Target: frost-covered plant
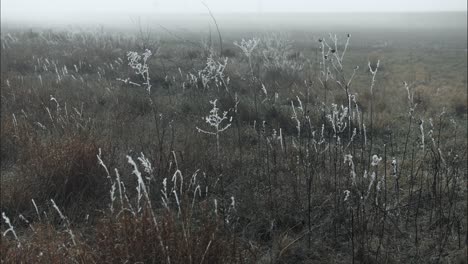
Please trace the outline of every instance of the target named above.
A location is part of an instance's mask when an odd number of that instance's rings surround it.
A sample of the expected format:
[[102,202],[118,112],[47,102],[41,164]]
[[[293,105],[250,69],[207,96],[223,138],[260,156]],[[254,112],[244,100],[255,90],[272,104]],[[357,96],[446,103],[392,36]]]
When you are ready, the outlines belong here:
[[[139,84],[145,86],[148,93],[150,93],[151,89],[149,70],[149,67],[147,63],[148,59],[152,56],[152,52],[150,50],[146,49],[141,55],[136,52],[132,51],[127,52],[128,65],[134,70],[136,74],[141,76],[143,78],[144,82],[145,83]],[[125,80],[128,82],[129,79]]]
[[[382,186],[383,183],[385,186],[385,182],[381,179],[377,179],[378,175],[377,176],[378,170],[378,168],[377,168],[379,164],[382,160],[382,157],[380,157],[377,155],[373,155],[372,158],[371,162],[371,166],[375,168],[374,171],[371,176],[371,183],[370,183],[368,192],[370,192],[370,187],[371,189],[372,183],[376,180],[377,180],[376,187],[375,185],[376,190],[375,203],[378,204],[378,194],[381,190]],[[386,186],[383,187],[386,188]]]
[[233,43],[242,50],[244,54],[247,58],[250,72],[250,86],[251,92],[253,92],[255,108],[255,113],[257,114],[258,112],[257,99],[257,94],[258,92],[257,87],[259,87],[255,84],[257,79],[254,73],[252,60],[253,58],[253,54],[254,50],[259,46],[260,41],[258,38],[254,38],[249,40],[242,39],[240,45],[237,41]]
[[264,101],[263,99],[262,102],[263,103],[268,100],[268,92],[264,84],[262,82],[262,87],[261,89],[265,97]]
[[[50,94],[50,99],[49,101],[53,103],[55,108],[55,112],[50,107],[45,106],[51,125],[50,126],[46,123],[42,123],[37,121],[33,123],[43,130],[62,129],[72,129],[75,131],[86,129],[92,124],[92,117],[84,118],[83,102],[81,106],[79,111],[76,107],[69,107],[65,101],[62,105],[57,98]],[[16,129],[18,125],[15,115],[13,113],[13,124]],[[23,109],[22,111],[23,115],[27,117]]]
[[392,168],[392,176],[396,178],[398,178],[397,169],[397,159],[394,157],[393,156],[391,164]]
[[243,38],[239,44],[236,40],[234,43],[235,46],[239,47],[247,58],[249,58],[251,57],[253,52],[259,43],[261,41],[257,38],[253,38],[248,40],[246,40]]
[[227,57],[220,61],[216,60],[212,52],[208,57],[204,68],[198,72],[198,76],[201,80],[204,88],[209,90],[209,83],[213,81],[218,89],[221,85],[228,91],[228,86],[230,81],[229,77],[225,76],[224,72],[227,65],[228,59]]
[[375,66],[375,69],[373,69],[373,68],[370,61],[368,63],[369,71],[370,71],[372,75],[372,79],[370,89],[371,94],[373,94],[373,90],[375,86],[375,79],[377,72],[379,68],[380,62],[380,60],[378,60]]
[[217,99],[214,100],[209,102],[213,106],[209,113],[211,113],[203,119],[212,127],[214,131],[209,131],[196,127],[197,131],[199,132],[211,135],[216,135],[217,153],[219,156],[220,145],[219,141],[220,133],[224,132],[226,130],[231,126],[232,118],[228,118],[227,113],[228,115],[227,111],[225,111],[221,114],[219,109],[216,104],[217,104]]
[[[343,85],[345,84],[344,80],[345,78],[343,74],[343,62],[344,56],[348,47],[350,38],[350,34],[347,35],[347,40],[344,48],[340,55],[337,35],[329,34],[329,39],[323,38],[318,38],[319,44],[319,48],[321,53],[320,70],[320,75],[319,80],[324,88],[326,88],[328,80],[331,79],[339,82]],[[349,80],[349,83],[352,79],[352,76]],[[354,69],[357,70],[357,68]]]
[[331,113],[326,116],[330,123],[334,132],[334,137],[335,137],[340,133],[341,133],[346,129],[348,120],[347,121],[348,115],[348,108],[343,106],[342,104],[340,108],[335,104],[331,104]]
[[76,244],[75,236],[70,227],[70,223],[68,219],[61,211],[53,199],[51,199],[52,205],[55,210],[56,210],[60,217],[63,221],[66,228],[66,231],[69,235],[72,241],[73,245],[77,245]]
[[282,129],[280,127],[279,132],[275,129],[274,128],[271,136],[267,138],[269,142],[275,144],[279,143],[280,146],[282,151],[284,150],[284,146],[283,139]]
[[409,109],[409,115],[412,116],[413,112],[414,112],[417,105],[417,104],[414,103],[414,91],[412,91],[410,85],[406,82],[404,82],[404,87],[407,92],[407,96]]
[[359,106],[357,102],[357,96],[356,94],[352,94],[350,98],[352,103],[354,104],[354,108],[351,112],[352,117],[348,117],[352,120],[356,121],[361,134],[362,134],[363,125],[362,120],[362,113],[359,108]]
[[356,178],[355,165],[353,161],[353,156],[350,154],[348,154],[344,156],[344,163],[347,163],[349,165],[350,169],[350,175],[352,180],[352,184],[355,185],[356,185]]
[[378,166],[378,165],[382,159],[381,157],[378,157],[378,155],[373,155],[372,158],[371,165],[374,166]]
[[[348,139],[351,143],[352,131],[352,121],[356,116],[353,109],[353,101],[356,108],[357,117],[359,118],[359,112],[356,101],[356,94],[351,92],[351,85],[358,70],[359,70],[359,66],[355,66],[351,75],[349,77],[345,72],[345,68],[343,63],[346,52],[348,48],[351,35],[347,33],[347,38],[343,48],[339,44],[337,35],[329,34],[329,38],[320,38],[319,40],[321,55],[319,80],[325,91],[325,103],[327,96],[329,80],[334,81],[343,91],[347,99],[347,107],[348,115],[347,117]],[[357,123],[360,123],[359,119]]]
[[262,55],[264,66],[268,69],[276,70],[280,70],[284,71],[289,74],[293,74],[299,72],[303,69],[304,65],[300,63],[295,59],[292,59],[298,54],[294,51],[292,46],[293,42],[284,37],[276,35],[265,37],[262,41]]
[[[148,190],[144,182],[140,172],[137,165],[131,156],[127,155],[127,158],[128,162],[133,168],[132,174],[133,174],[137,177],[137,181],[138,185],[136,188],[138,193],[138,211],[140,211],[140,200],[142,196],[142,190],[147,202],[148,208],[151,214],[153,222],[158,232],[158,237],[160,244],[160,245],[164,252],[166,249],[160,234],[159,233],[159,225],[153,210],[151,202],[149,195]],[[169,261],[169,255],[168,257],[167,255],[168,259]]]
[[[300,138],[301,132],[301,122],[300,122],[298,114],[294,105],[293,101],[291,101],[291,106],[293,113],[291,117],[296,123],[296,127],[298,135],[298,138]],[[299,106],[298,105],[297,109],[301,111],[302,115],[304,112],[304,108],[303,110],[302,102],[298,96],[297,98]]]
[[2,218],[3,218],[5,223],[8,225],[8,229],[3,233],[3,236],[5,236],[10,232],[11,232],[15,239],[18,243],[18,248],[21,247],[21,244],[17,235],[12,224],[11,223],[10,219],[6,216],[5,212],[2,212]]
[[147,181],[149,181],[153,179],[154,178],[153,171],[154,173],[154,169],[149,159],[145,157],[144,153],[141,152],[140,154],[140,158],[139,156],[138,159],[143,167],[146,174],[147,172],[148,176],[146,176]]
[[[312,131],[312,144],[316,153],[321,153],[325,152],[328,149],[329,145],[329,141],[328,143],[325,137],[325,126],[326,125],[322,124],[320,134],[320,138],[317,134],[318,131]],[[310,125],[310,117],[308,120]]]
[[132,174],[134,174],[137,178],[137,182],[138,184],[136,188],[137,192],[137,212],[140,212],[142,208],[141,209],[140,203],[141,199],[144,195],[147,200],[148,204],[151,210],[151,203],[147,189],[140,171],[139,172],[138,167],[135,162],[131,156],[127,155],[127,158],[128,162],[133,168]]
[[152,88],[148,62],[149,58],[154,54],[150,50],[146,49],[141,55],[136,52],[132,51],[127,53],[128,64],[135,72],[137,74],[142,77],[144,83],[137,83],[131,82],[129,78],[125,79],[126,80],[118,79],[118,80],[135,85],[145,87],[148,94],[148,99],[151,105],[151,109],[153,114],[153,118],[155,125],[157,139],[160,146],[159,150],[161,156],[163,149],[163,143],[165,134],[165,130],[169,121],[163,118],[163,114],[158,112],[157,107],[151,96],[151,88]]
[[343,191],[345,195],[344,200],[345,201],[347,201],[348,200],[351,193],[349,190],[345,190]]
[[236,204],[234,196],[231,196],[231,201],[228,209],[227,212],[225,219],[226,224],[234,224],[236,221],[237,220],[235,215],[236,211]]
[[233,43],[235,45],[241,49],[248,60],[251,78],[255,78],[254,77],[252,62],[252,56],[253,52],[258,45],[260,41],[259,39],[255,38],[248,40],[242,39],[241,43],[239,44],[237,41]]

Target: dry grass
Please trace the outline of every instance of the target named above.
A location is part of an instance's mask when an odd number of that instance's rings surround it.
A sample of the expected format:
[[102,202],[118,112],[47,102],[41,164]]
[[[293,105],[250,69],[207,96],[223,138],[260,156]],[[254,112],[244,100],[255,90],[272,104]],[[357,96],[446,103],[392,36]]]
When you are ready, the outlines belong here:
[[42,204],[51,199],[55,200],[59,206],[72,210],[77,213],[76,217],[84,217],[88,212],[80,212],[80,207],[90,203],[94,203],[107,192],[106,178],[102,176],[102,171],[97,164],[96,157],[98,150],[97,144],[93,140],[76,136],[67,138],[58,138],[48,142],[33,139],[25,145],[17,161],[20,165],[15,168],[12,176],[2,177],[2,210],[11,215],[15,215],[32,211],[31,199],[34,199],[37,203]]
[[[224,50],[230,57],[219,81],[231,80],[227,88],[210,79],[206,88],[200,78],[207,63],[208,49],[173,40],[161,44],[161,51],[148,61],[151,80],[141,88],[115,79],[128,77],[135,82],[142,81],[128,68],[125,53],[141,45],[133,38],[83,33],[37,33],[43,36],[11,32],[19,41],[2,38],[2,78],[1,155],[2,163],[1,210],[10,218],[21,243],[20,247],[9,231],[1,240],[1,263],[345,263],[434,263],[458,261],[466,250],[466,80],[452,80],[454,73],[463,73],[464,69],[456,68],[439,76],[450,76],[433,84],[428,77],[433,69],[427,62],[422,75],[415,71],[416,80],[424,77],[425,83],[416,82],[411,86],[417,106],[410,117],[406,90],[394,74],[397,68],[408,69],[405,55],[394,59],[385,47],[374,52],[365,47],[352,47],[346,55],[355,56],[345,61],[342,73],[331,50],[327,62],[336,78],[349,78],[355,63],[361,67],[351,88],[345,92],[336,81],[319,75],[320,49],[310,52],[310,42],[296,53],[284,52],[260,42],[247,58],[234,44]],[[231,124],[218,138],[197,132],[197,127],[211,131],[204,118],[210,110],[209,101],[217,100],[220,113],[227,112],[223,125]],[[370,92],[371,75],[367,66],[368,58],[374,71],[379,59],[384,61],[378,71],[373,97]],[[348,102],[348,92],[356,96],[351,118],[340,119]],[[441,60],[444,65],[460,63],[459,57]],[[265,66],[264,50],[280,59],[268,58],[269,67]],[[142,153],[149,159],[151,170],[141,162]],[[51,204],[52,198],[63,214],[62,218]],[[162,202],[164,181],[167,185],[167,198]],[[107,170],[98,161],[99,148]],[[140,167],[141,177],[135,182],[136,167]],[[437,56],[422,49],[420,56]],[[383,159],[372,165],[372,155]],[[137,163],[128,165],[127,155]],[[393,157],[399,173],[394,175]],[[142,182],[149,195],[141,193]],[[2,232],[10,227],[2,222]],[[144,90],[151,83],[151,94]],[[351,128],[335,129],[345,124]],[[214,61],[225,61],[215,56]]]

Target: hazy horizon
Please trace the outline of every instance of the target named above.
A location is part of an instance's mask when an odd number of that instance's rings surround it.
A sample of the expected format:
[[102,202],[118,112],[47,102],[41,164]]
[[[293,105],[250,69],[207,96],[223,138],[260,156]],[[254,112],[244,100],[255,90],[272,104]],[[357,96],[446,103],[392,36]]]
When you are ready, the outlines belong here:
[[[373,12],[343,13],[321,12],[297,13],[283,12],[277,13],[253,14],[249,13],[214,13],[220,27],[225,30],[230,29],[289,29],[320,28],[324,30],[347,30],[360,28],[365,29],[434,29],[451,29],[462,30],[466,35],[467,21],[467,12]],[[89,14],[78,17],[69,16],[65,19],[38,19],[33,17],[28,19],[6,19],[2,17],[2,28],[15,27],[54,27],[83,26],[104,26],[108,28],[119,28],[126,29],[138,27],[139,25],[153,29],[160,27],[194,29],[206,28],[212,26],[212,20],[208,13],[176,14],[167,13],[163,14],[128,13],[123,15],[108,14],[96,16]]]
[[208,13],[207,5],[213,13],[219,16],[231,14],[261,15],[282,14],[309,14],[332,13],[405,13],[412,12],[417,13],[466,12],[467,8],[466,0],[414,0],[410,1],[400,0],[387,1],[361,0],[350,1],[344,0],[337,0],[330,2],[303,0],[266,0],[207,0],[203,1],[197,0],[136,0],[132,1],[124,0],[103,0],[99,1],[85,0],[1,0],[1,21],[17,21],[66,23],[75,22],[80,23],[89,19],[94,21],[107,22],[112,15],[114,19],[131,16],[172,16],[176,18],[180,15],[199,15]]

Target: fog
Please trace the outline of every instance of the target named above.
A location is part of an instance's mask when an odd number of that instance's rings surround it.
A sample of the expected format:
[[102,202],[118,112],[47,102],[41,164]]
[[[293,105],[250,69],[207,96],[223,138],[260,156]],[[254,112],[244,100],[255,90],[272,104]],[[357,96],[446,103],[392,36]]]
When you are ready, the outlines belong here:
[[[357,0],[352,1],[346,0],[325,1],[307,0],[204,0],[206,4],[214,14],[223,28],[242,27],[276,28],[289,27],[294,28],[313,25],[329,28],[358,27],[374,28],[378,27],[411,28],[466,28],[466,12],[467,4],[466,0],[395,0],[391,1]],[[144,25],[162,25],[166,27],[182,27],[187,28],[206,27],[211,21],[206,7],[200,0],[136,0],[132,1],[116,0],[102,0],[98,1],[88,0],[1,0],[1,14],[2,28],[9,25],[44,26],[93,25],[101,25],[111,27],[130,27],[135,26],[135,20]]]

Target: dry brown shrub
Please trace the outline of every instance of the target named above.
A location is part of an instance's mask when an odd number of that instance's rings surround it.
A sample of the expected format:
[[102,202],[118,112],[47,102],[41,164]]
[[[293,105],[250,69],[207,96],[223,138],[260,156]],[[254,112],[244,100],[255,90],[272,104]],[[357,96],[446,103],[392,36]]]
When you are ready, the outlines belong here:
[[2,236],[0,247],[1,258],[1,263],[42,263],[46,264],[65,263],[95,263],[93,250],[80,240],[76,240],[77,244],[73,245],[68,234],[55,228],[51,224],[41,224],[34,225],[34,233],[29,236],[19,236],[21,244],[19,247],[17,242]]
[[17,166],[12,175],[7,178],[2,178],[2,209],[7,211],[12,216],[32,210],[31,199],[35,199],[38,204],[42,204],[53,198],[61,208],[70,208],[82,206],[89,202],[93,202],[101,198],[108,189],[105,174],[98,165],[96,156],[98,152],[98,145],[93,139],[76,136],[54,139],[45,142],[38,140],[31,141],[28,146],[20,150]]
[[[225,235],[220,231],[221,227],[214,217],[210,217],[208,212],[203,213],[201,217],[196,220],[189,215],[183,213],[179,216],[175,212],[165,211],[158,219],[158,227],[157,229],[149,212],[136,217],[127,212],[122,212],[118,218],[104,218],[96,227],[97,233],[96,237],[97,249],[101,263],[122,263],[126,262],[133,263],[139,262],[144,263],[166,263],[168,255],[171,263],[231,263],[237,254],[237,248],[227,241]],[[165,248],[163,251],[160,243],[160,238]]]

